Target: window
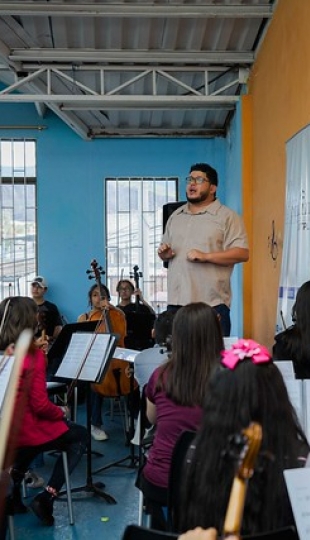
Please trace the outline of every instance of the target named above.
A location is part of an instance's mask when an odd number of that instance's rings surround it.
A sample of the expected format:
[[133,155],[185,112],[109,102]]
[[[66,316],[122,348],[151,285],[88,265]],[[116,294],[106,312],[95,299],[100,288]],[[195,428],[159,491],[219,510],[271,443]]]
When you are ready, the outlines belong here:
[[137,265],[142,275],[139,285],[147,302],[151,304],[155,311],[159,312],[166,308],[167,300],[167,272],[157,254],[157,249],[161,239],[163,223],[163,205],[169,202],[177,201],[178,189],[178,178],[144,177],[142,178],[106,178],[106,239],[107,283],[110,290],[113,303],[118,303],[116,292],[117,283],[121,278],[128,279],[132,278],[133,272],[133,267]]
[[12,140],[0,139],[0,295],[2,300],[5,296],[28,295],[29,283],[36,271],[36,145],[34,140]]

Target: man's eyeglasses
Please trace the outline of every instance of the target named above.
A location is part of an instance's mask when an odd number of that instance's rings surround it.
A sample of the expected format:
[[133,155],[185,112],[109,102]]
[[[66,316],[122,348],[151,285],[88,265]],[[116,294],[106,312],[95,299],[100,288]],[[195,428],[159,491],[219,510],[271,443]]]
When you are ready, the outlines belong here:
[[191,184],[192,183],[196,185],[196,184],[200,185],[204,182],[210,182],[210,180],[208,178],[202,177],[201,176],[197,177],[188,176],[187,178],[186,176],[186,182],[187,184]]

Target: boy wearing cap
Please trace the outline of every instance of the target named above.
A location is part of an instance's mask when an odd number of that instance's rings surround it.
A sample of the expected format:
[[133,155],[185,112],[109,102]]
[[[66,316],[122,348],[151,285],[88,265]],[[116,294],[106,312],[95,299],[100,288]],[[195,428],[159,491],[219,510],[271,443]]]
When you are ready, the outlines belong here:
[[234,264],[247,261],[249,257],[248,243],[243,221],[239,215],[221,203],[216,197],[218,181],[217,171],[206,163],[198,163],[191,166],[189,175],[186,179],[187,185],[186,189],[187,203],[174,211],[167,222],[162,241],[158,249],[158,254],[161,259],[169,262],[168,271],[168,309],[176,310],[183,305],[193,302],[203,301],[213,307],[219,314],[224,336],[230,336],[230,312],[231,294],[230,279]]
[[63,325],[61,316],[57,307],[55,304],[45,299],[44,296],[48,287],[46,280],[43,276],[36,276],[31,283],[31,296],[38,306],[40,333],[45,330],[49,343],[56,338],[61,330]]

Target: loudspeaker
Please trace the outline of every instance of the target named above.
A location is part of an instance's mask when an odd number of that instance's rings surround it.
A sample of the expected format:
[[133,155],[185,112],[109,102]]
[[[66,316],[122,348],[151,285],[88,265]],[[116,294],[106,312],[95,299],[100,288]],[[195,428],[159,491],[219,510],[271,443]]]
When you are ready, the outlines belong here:
[[[164,233],[167,221],[172,213],[180,207],[187,203],[185,202],[187,201],[177,201],[179,202],[174,202],[166,203],[163,207],[163,233]],[[163,264],[164,268],[168,268],[169,263],[167,262],[169,261],[164,261]]]
[[182,206],[187,203],[185,202],[187,201],[180,201],[176,202],[171,202],[164,205],[163,206],[163,233],[165,230],[165,228],[167,221],[171,214],[181,206]]

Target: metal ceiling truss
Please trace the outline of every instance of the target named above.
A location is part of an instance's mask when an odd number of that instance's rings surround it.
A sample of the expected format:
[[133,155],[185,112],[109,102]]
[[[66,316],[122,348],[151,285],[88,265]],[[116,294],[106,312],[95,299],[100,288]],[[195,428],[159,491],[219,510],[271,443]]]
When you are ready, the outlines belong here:
[[[219,87],[215,90],[210,91],[209,72],[219,71],[226,72],[225,68],[191,68],[171,67],[167,68],[131,67],[120,66],[116,68],[111,67],[101,68],[93,66],[92,71],[97,72],[100,87],[99,91],[78,81],[75,72],[73,76],[55,67],[42,67],[28,74],[21,73],[19,79],[14,83],[8,86],[0,92],[0,102],[57,102],[62,104],[62,109],[86,109],[141,108],[166,108],[170,109],[187,108],[212,108],[222,107],[233,108],[239,96],[222,94],[237,84],[244,83],[247,76],[247,70],[241,69],[237,70],[236,75],[229,83]],[[135,72],[125,82],[106,91],[105,84],[107,73],[113,71],[122,74],[128,74]],[[203,74],[204,83],[203,90],[198,90],[182,81],[181,77],[182,73],[196,73]],[[151,91],[148,95],[133,95],[130,89],[133,84],[142,79],[149,79]],[[39,94],[13,94],[16,90],[20,90],[30,83],[35,83],[36,79],[44,86],[45,90]],[[172,95],[160,95],[158,84],[160,78],[168,79],[179,91]],[[68,89],[66,93],[59,94],[54,89],[59,82],[63,82],[62,88]],[[172,75],[175,71],[179,75]]]
[[271,5],[252,5],[238,4],[230,5],[188,4],[186,5],[177,1],[170,2],[169,5],[157,5],[147,4],[143,0],[139,3],[133,4],[124,4],[117,2],[112,2],[104,4],[93,3],[77,4],[74,2],[67,2],[63,4],[47,2],[29,2],[25,1],[13,2],[1,2],[0,9],[0,16],[10,15],[13,16],[51,16],[70,17],[74,16],[79,17],[104,17],[165,18],[169,17],[176,18],[198,18],[202,17],[213,18],[219,17],[222,18],[271,18],[273,13],[274,7]]
[[[210,74],[225,72],[228,70],[222,67],[203,68],[183,67],[169,67],[151,68],[143,66],[129,67],[122,66],[104,67],[90,66],[86,67],[77,67],[72,73],[72,66],[67,67],[67,71],[54,67],[43,67],[36,69],[32,66],[33,71],[29,73],[20,73],[17,81],[3,89],[0,93],[0,103],[4,102],[46,104],[84,139],[90,139],[94,137],[117,134],[117,130],[90,129],[77,118],[73,112],[97,110],[170,110],[209,109],[234,110],[235,106],[240,98],[233,93],[229,95],[229,89],[246,81],[248,71],[244,69],[236,69],[230,82],[211,91]],[[78,80],[78,72],[86,71],[93,71],[100,86],[99,91],[84,84]],[[105,82],[108,72],[114,71],[126,77],[126,81],[107,90]],[[200,91],[181,80],[183,76],[194,73],[199,74],[203,81],[203,86]],[[170,95],[165,94],[160,95],[159,80],[166,79],[176,91]],[[144,87],[149,88],[149,94],[135,94],[132,90],[132,86],[139,81],[144,81]],[[190,130],[178,130],[180,136],[188,134]],[[61,94],[54,89],[61,86]],[[159,130],[151,129],[152,134]],[[16,93],[20,91],[29,93]],[[142,135],[146,135],[145,129]],[[131,135],[128,130],[127,136]]]
[[[123,126],[118,128],[89,127],[83,119],[82,111],[89,111],[98,118],[107,110],[173,110],[188,111],[192,109],[211,109],[233,111],[239,98],[240,86],[247,82],[248,70],[255,60],[253,51],[137,50],[115,50],[48,48],[33,48],[33,42],[22,48],[10,48],[0,40],[0,60],[1,80],[6,86],[0,93],[0,102],[25,102],[34,103],[39,115],[43,115],[46,105],[83,139],[87,140],[100,136],[128,136],[141,132],[143,136],[160,134],[185,135],[194,134],[195,130],[184,128],[136,128]],[[149,19],[175,18],[180,19],[221,18],[260,19],[271,20],[276,5],[235,5],[185,4],[177,0],[170,0],[168,4],[155,4],[144,0],[134,3],[124,3],[112,0],[107,3],[87,2],[83,3],[51,1],[23,1],[0,2],[0,17],[10,16],[16,18],[16,25],[24,17],[99,17]],[[214,130],[199,128],[196,134],[215,135]]]

